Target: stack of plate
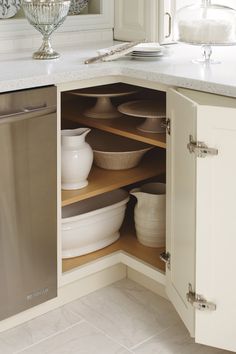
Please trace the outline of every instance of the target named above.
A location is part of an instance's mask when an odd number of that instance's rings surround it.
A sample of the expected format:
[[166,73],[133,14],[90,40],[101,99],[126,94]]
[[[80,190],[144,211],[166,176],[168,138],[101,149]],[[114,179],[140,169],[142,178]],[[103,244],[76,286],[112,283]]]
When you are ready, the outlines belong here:
[[143,43],[134,47],[133,51],[130,54],[130,55],[133,59],[140,60],[155,60],[162,56],[163,56],[163,47],[162,47],[157,43]]

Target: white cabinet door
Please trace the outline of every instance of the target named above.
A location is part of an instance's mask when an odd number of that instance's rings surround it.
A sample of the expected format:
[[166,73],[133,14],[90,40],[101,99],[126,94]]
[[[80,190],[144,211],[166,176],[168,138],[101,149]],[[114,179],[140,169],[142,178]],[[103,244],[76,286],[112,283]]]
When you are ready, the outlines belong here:
[[158,0],[115,0],[115,19],[114,38],[118,40],[125,40],[129,41],[136,40],[142,40],[146,39],[152,41],[158,41]]
[[[167,222],[167,250],[171,255],[171,265],[167,272],[167,293],[196,342],[229,350],[236,351],[236,280],[235,276],[236,264],[235,252],[236,248],[236,99],[181,89],[177,91],[173,90],[168,92],[168,116],[171,121],[171,134],[168,138],[168,145],[167,178],[168,183],[167,198],[168,217]],[[216,311],[201,311],[193,307],[187,300],[186,296],[189,282],[196,293],[204,297],[207,301],[216,305]],[[191,135],[195,141],[206,143],[208,147],[218,149],[218,154],[203,158],[189,152],[187,147]]]

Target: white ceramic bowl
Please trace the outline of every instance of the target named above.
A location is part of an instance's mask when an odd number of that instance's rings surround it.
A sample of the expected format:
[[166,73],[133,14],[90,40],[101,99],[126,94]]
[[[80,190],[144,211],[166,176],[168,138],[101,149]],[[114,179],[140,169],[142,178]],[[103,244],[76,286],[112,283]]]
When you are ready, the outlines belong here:
[[125,190],[120,189],[97,196],[62,208],[62,258],[70,258],[75,257],[89,253],[105,247],[116,241],[120,236],[119,231],[125,215],[126,205],[129,200],[129,195]]
[[100,131],[94,129],[90,134],[87,139],[88,142],[92,148],[94,153],[94,163],[99,167],[110,170],[123,170],[132,168],[137,166],[146,152],[153,148],[152,146],[141,142],[119,136],[113,134]]

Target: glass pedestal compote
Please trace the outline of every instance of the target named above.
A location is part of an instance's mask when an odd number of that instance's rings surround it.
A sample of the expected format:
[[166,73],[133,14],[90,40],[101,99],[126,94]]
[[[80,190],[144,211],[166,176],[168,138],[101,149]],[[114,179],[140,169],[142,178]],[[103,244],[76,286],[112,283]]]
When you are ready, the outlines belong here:
[[202,58],[193,60],[194,63],[203,63],[207,64],[220,62],[211,59],[212,51],[212,46],[223,46],[236,44],[236,11],[233,9],[222,5],[212,4],[210,0],[202,0],[200,4],[187,6],[182,8],[177,11],[175,22],[175,36],[177,41],[189,44],[202,46]]
[[34,53],[33,56],[34,59],[57,59],[60,55],[59,53],[55,52],[51,46],[50,39],[51,34],[63,23],[68,13],[70,6],[70,0],[23,0],[22,5],[25,15],[30,24],[38,30],[43,36],[43,42],[39,50]]

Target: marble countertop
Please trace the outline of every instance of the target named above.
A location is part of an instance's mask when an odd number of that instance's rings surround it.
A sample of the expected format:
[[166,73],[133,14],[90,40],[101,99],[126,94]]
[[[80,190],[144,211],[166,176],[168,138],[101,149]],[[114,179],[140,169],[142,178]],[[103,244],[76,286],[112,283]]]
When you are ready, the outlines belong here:
[[168,55],[161,58],[156,61],[140,61],[124,58],[111,62],[105,62],[87,65],[84,64],[84,60],[95,55],[97,49],[110,46],[114,43],[100,42],[101,43],[79,46],[76,48],[56,48],[61,53],[61,57],[57,60],[45,61],[32,59],[31,52],[22,52],[0,55],[0,91],[3,92],[16,90],[53,84],[57,85],[63,83],[107,76],[122,75],[133,78],[156,82],[167,85],[187,88],[209,92],[234,97],[236,97],[236,47],[217,47],[213,49],[214,57],[220,60],[221,64],[213,64],[208,67],[200,64],[193,64],[191,60],[200,56],[200,47],[196,47],[185,45],[174,44],[169,46]]

